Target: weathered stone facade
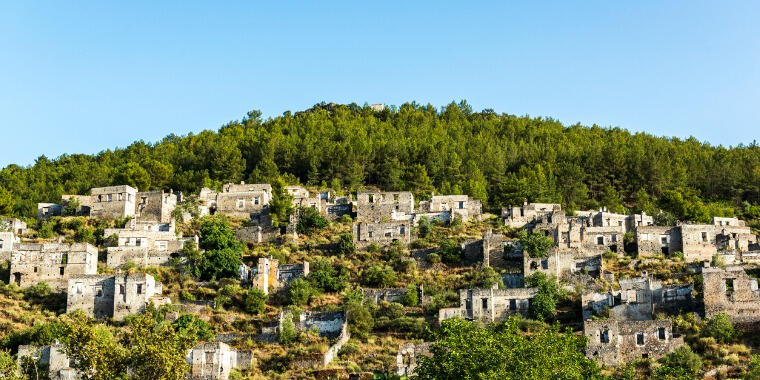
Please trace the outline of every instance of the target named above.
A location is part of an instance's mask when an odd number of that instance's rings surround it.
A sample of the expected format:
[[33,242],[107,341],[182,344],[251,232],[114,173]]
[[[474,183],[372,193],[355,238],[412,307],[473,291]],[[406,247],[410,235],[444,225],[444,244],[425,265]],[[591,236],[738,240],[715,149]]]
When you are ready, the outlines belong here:
[[741,226],[739,221],[732,218],[720,218],[715,223],[735,223],[730,225],[711,224],[707,225],[682,224],[668,227],[650,226],[638,228],[636,236],[639,254],[645,254],[659,252],[667,255],[676,252],[682,252],[686,261],[708,261],[720,251],[736,251],[743,252],[760,249],[757,236],[752,233],[749,227]]
[[227,344],[219,342],[212,343],[202,343],[195,346],[190,350],[186,358],[190,367],[189,380],[224,380],[228,379],[232,369],[238,369],[242,370],[250,368],[254,362],[254,354],[253,350],[241,350],[230,348]]
[[362,292],[364,296],[364,299],[369,301],[375,304],[379,303],[383,301],[401,303],[403,299],[407,292],[407,288],[386,288],[376,289],[366,288],[362,288]]
[[505,225],[516,228],[520,228],[538,221],[544,216],[549,215],[555,212],[561,211],[561,204],[529,203],[525,202],[521,207],[513,207],[503,208],[501,216],[504,221]]
[[584,322],[584,334],[588,339],[586,350],[586,356],[603,364],[613,366],[643,358],[656,360],[684,345],[683,337],[673,335],[671,322],[667,320],[622,321],[613,319],[592,321],[588,320]]
[[201,211],[202,214],[215,214],[217,213],[231,217],[246,219],[254,217],[262,212],[269,204],[272,198],[272,187],[268,184],[246,184],[243,182],[239,184],[225,184],[221,192],[206,188],[202,188],[198,199],[202,202]]
[[53,243],[36,244],[26,243],[15,244],[11,256],[11,281],[22,287],[27,287],[42,282],[49,284],[53,289],[62,290],[66,288],[68,279],[73,276],[85,274],[95,274],[97,270],[98,251],[96,247],[86,243],[69,244]]
[[481,245],[483,261],[482,262],[484,266],[501,266],[505,260],[505,254],[504,235],[500,234],[494,234],[491,228],[483,232],[483,237]]
[[687,310],[693,308],[693,288],[692,284],[663,286],[661,282],[644,273],[641,277],[618,280],[620,290],[610,290],[604,293],[583,293],[582,298],[582,311],[584,320],[591,319],[593,315],[602,315],[606,313],[609,318],[622,321],[629,320],[651,320],[656,310]]
[[61,204],[49,203],[37,203],[37,220],[46,220],[52,216],[60,216],[62,213],[62,209],[63,209]]
[[394,219],[394,215],[410,215],[414,213],[414,198],[411,192],[393,192],[371,191],[359,191],[357,195],[357,202],[355,203],[357,216],[356,220],[360,222],[375,222],[388,221]]
[[439,310],[439,322],[450,318],[459,317],[471,320],[476,320],[488,323],[506,320],[511,315],[518,314],[527,315],[529,308],[530,300],[537,294],[537,289],[532,288],[496,289],[476,288],[471,289],[460,289],[460,306],[456,308],[444,308]]
[[67,312],[81,310],[91,317],[100,318],[111,318],[122,321],[125,316],[143,312],[149,303],[159,306],[170,302],[169,298],[161,297],[162,285],[154,280],[152,275],[141,273],[136,274],[96,275],[97,274],[74,276],[68,281],[67,296]]
[[15,244],[19,243],[20,241],[13,232],[7,231],[0,231],[0,261],[5,261],[10,260],[12,251]]
[[245,282],[250,281],[254,287],[269,295],[270,291],[275,291],[285,286],[297,278],[306,277],[309,273],[309,261],[302,264],[292,264],[280,265],[278,260],[269,258],[259,258],[256,268],[249,271],[245,268],[241,268],[241,280]]
[[27,233],[27,223],[19,219],[15,218],[0,218],[0,232],[11,232],[18,236],[21,236]]
[[340,311],[334,312],[302,312],[295,319],[289,309],[280,313],[277,332],[282,331],[282,327],[286,320],[290,320],[298,331],[309,331],[316,330],[320,335],[333,341],[326,352],[316,357],[309,356],[301,358],[294,358],[294,365],[301,367],[323,367],[328,365],[337,355],[341,347],[350,340],[350,336],[347,318],[345,312]]
[[118,236],[116,246],[107,247],[107,267],[112,268],[117,268],[128,262],[132,262],[140,266],[154,266],[166,264],[173,253],[181,251],[186,241],[191,239],[181,239],[177,236],[173,223],[165,224],[149,222],[137,222],[133,219],[127,228],[119,229],[105,229],[104,237]]
[[755,324],[760,322],[760,292],[757,279],[749,277],[742,267],[732,266],[724,268],[702,268],[704,306],[706,318],[710,318],[719,313],[725,313],[733,317],[734,322],[741,324]]
[[537,272],[541,272],[555,277],[560,278],[580,272],[583,272],[596,277],[600,275],[602,264],[602,255],[586,257],[575,257],[571,254],[565,253],[556,248],[549,251],[546,257],[540,258],[533,258],[523,254],[523,274],[527,277]]
[[140,221],[148,221],[167,224],[173,221],[172,213],[176,207],[180,197],[176,194],[172,192],[165,192],[161,189],[156,191],[138,192],[136,195],[136,203],[135,216]]
[[18,347],[17,361],[20,367],[22,364],[23,358],[28,357],[37,363],[39,367],[47,370],[46,379],[53,380],[78,380],[82,378],[78,372],[70,367],[70,361],[64,351],[64,346],[59,344],[53,344],[46,346],[40,347],[29,345],[22,345]]
[[396,374],[401,377],[405,376],[410,377],[414,375],[417,366],[421,357],[431,357],[432,355],[430,349],[433,343],[431,342],[425,342],[421,343],[404,343],[399,346],[396,362]]
[[433,195],[429,201],[420,202],[420,212],[425,213],[451,212],[450,218],[459,217],[463,221],[468,221],[472,218],[478,218],[482,213],[482,204],[480,200],[474,199],[466,195]]
[[352,228],[353,232],[354,241],[357,246],[361,248],[373,243],[383,246],[389,245],[395,241],[398,241],[406,245],[411,243],[411,229],[409,221],[402,221],[368,222],[362,222],[354,223]]

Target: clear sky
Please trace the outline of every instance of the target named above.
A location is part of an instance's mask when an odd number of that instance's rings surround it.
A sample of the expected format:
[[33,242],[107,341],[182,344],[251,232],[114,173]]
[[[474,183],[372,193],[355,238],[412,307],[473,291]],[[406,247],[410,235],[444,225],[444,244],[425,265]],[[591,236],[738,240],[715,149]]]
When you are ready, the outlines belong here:
[[9,1],[0,3],[0,168],[10,163],[30,164],[42,153],[52,158],[64,153],[94,153],[107,148],[123,147],[135,140],[156,141],[170,133],[181,134],[216,128],[228,121],[242,118],[249,109],[260,109],[266,117],[302,109],[319,102],[400,104],[413,100],[438,106],[466,98],[476,110],[487,108],[518,115],[549,116],[565,122],[614,126],[661,135],[687,137],[724,145],[748,144],[760,137],[760,1],[691,1],[556,1],[432,2],[410,1],[233,2],[153,1],[104,2],[53,1],[49,2]]

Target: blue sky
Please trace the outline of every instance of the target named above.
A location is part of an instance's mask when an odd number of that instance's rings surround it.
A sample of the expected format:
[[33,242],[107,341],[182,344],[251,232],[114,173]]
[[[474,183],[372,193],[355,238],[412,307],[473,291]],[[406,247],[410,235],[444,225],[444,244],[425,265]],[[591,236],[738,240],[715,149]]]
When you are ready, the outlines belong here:
[[302,109],[321,101],[399,104],[410,100],[441,106],[453,100],[467,99],[475,109],[489,108],[511,114],[552,117],[565,122],[614,126],[661,135],[687,137],[724,145],[749,144],[760,135],[760,2],[647,1],[519,2],[309,2],[290,3],[161,1],[101,2],[9,2],[0,3],[0,168],[11,163],[30,164],[41,154],[53,158],[65,153],[95,153],[106,148],[123,147],[135,140],[156,141],[170,133],[183,134],[217,128],[228,121],[242,118],[249,109],[260,109],[266,117]]

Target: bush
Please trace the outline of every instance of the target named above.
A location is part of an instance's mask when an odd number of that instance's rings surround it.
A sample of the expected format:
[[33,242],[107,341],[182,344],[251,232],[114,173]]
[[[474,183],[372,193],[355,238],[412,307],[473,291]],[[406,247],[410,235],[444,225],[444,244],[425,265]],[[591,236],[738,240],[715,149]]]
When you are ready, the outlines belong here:
[[413,307],[418,305],[419,303],[418,288],[413,284],[409,284],[407,287],[406,292],[402,298],[402,303],[409,307]]
[[537,272],[525,278],[525,283],[527,287],[534,287],[539,290],[529,304],[529,312],[532,318],[539,320],[545,320],[553,316],[556,310],[556,305],[559,298],[559,293],[556,279],[541,272]]
[[349,273],[345,267],[341,266],[334,266],[329,259],[318,259],[310,265],[310,272],[306,279],[316,288],[322,291],[330,293],[342,291],[348,285]]
[[417,234],[419,238],[424,238],[428,236],[432,230],[432,225],[428,217],[424,217],[419,220],[417,227]]
[[350,215],[346,214],[344,214],[339,218],[339,222],[342,224],[350,224],[354,221],[353,220]]
[[251,288],[244,294],[243,301],[244,309],[247,313],[254,314],[258,315],[263,313],[266,308],[266,304],[267,296],[264,292],[260,290],[255,288]]
[[178,332],[185,333],[189,333],[197,337],[198,341],[209,341],[213,340],[215,336],[215,332],[212,326],[206,321],[191,314],[186,314],[181,316],[173,322],[173,325]]
[[426,260],[431,264],[436,264],[441,262],[441,257],[439,254],[435,253],[430,253],[432,254],[427,255]]
[[709,320],[708,320],[702,332],[702,336],[711,337],[722,343],[730,343],[736,338],[736,332],[734,328],[732,318],[727,314],[723,313],[719,313]]
[[525,229],[519,231],[517,236],[520,241],[520,244],[524,252],[526,252],[531,258],[542,258],[547,256],[547,251],[554,245],[553,239],[539,232],[528,233]]
[[196,276],[205,281],[214,280],[225,278],[237,278],[239,274],[239,268],[242,263],[241,250],[230,248],[207,251],[203,254],[201,262],[195,266],[194,271]]
[[698,373],[702,366],[702,360],[700,356],[692,351],[689,346],[683,346],[659,360],[663,364],[654,371],[653,377],[659,379],[688,379],[693,378]]
[[354,253],[356,249],[353,239],[353,235],[348,232],[344,232],[346,233],[341,234],[337,246],[337,250],[340,255],[350,255]]
[[362,303],[353,301],[346,305],[346,310],[348,317],[349,329],[351,334],[361,339],[365,339],[374,326],[374,319],[368,307]]
[[316,208],[312,207],[301,207],[299,210],[299,218],[296,227],[297,232],[301,234],[309,235],[315,231],[320,230],[328,226],[329,224],[328,220],[322,216]]
[[310,283],[306,280],[302,278],[294,279],[288,286],[287,293],[289,303],[295,305],[304,305],[308,303],[311,298],[315,295],[315,291]]
[[406,259],[403,259],[398,262],[397,267],[398,271],[404,273],[408,274],[413,273],[416,268],[416,262],[414,259],[408,258],[404,258]]
[[493,268],[489,266],[484,267],[476,268],[469,272],[469,287],[486,288],[490,288],[495,285],[498,285],[499,287],[503,287],[503,283],[502,278]]
[[396,274],[390,266],[384,265],[383,266],[377,265],[373,265],[363,271],[361,277],[361,281],[363,285],[375,287],[388,287],[394,285],[396,281]]
[[440,253],[442,262],[448,265],[455,265],[460,263],[462,258],[461,252],[461,247],[457,244],[455,240],[451,239],[447,239],[442,242],[440,246]]
[[283,345],[288,346],[295,343],[298,337],[298,333],[293,322],[293,316],[289,316],[282,322],[282,327],[279,334],[279,342]]

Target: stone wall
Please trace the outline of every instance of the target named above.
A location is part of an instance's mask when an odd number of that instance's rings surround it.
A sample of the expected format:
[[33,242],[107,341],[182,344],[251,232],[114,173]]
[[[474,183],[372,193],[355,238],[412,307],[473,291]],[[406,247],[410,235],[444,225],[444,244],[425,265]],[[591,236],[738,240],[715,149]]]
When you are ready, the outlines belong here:
[[14,249],[11,255],[11,281],[22,287],[32,286],[40,282],[46,282],[54,289],[61,290],[65,289],[69,278],[76,275],[85,274],[95,274],[97,270],[97,263],[98,253],[97,248],[87,243],[67,244],[52,243],[36,244],[23,243],[14,245]]
[[384,288],[380,289],[362,288],[362,292],[365,300],[368,300],[376,304],[382,301],[402,303],[402,301],[407,292],[407,288]]
[[130,261],[141,266],[153,266],[167,263],[172,254],[182,250],[185,242],[191,239],[179,239],[172,224],[161,224],[137,223],[133,221],[128,228],[116,229],[111,228],[104,231],[104,237],[118,235],[117,247],[107,247],[107,267],[112,268],[117,268]]
[[399,346],[396,361],[396,374],[401,377],[410,377],[415,374],[415,370],[421,357],[431,357],[432,355],[430,349],[433,343],[431,342],[425,342],[423,343],[404,343]]
[[270,290],[275,291],[285,286],[297,278],[306,277],[309,273],[309,261],[302,264],[294,264],[280,265],[278,260],[269,258],[259,258],[256,268],[250,272],[249,279],[250,277],[253,286],[268,295]]
[[636,239],[638,250],[638,255],[646,255],[654,253],[660,253],[668,255],[678,251],[683,252],[680,230],[679,226],[644,226],[636,229]]
[[598,360],[602,364],[613,366],[643,358],[656,360],[684,345],[683,337],[674,336],[670,320],[625,321],[611,320],[584,321],[584,334],[588,339],[586,351],[587,358]]
[[466,222],[472,218],[478,218],[482,213],[482,205],[480,201],[469,197],[468,195],[436,195],[431,197],[430,201],[426,203],[427,209],[422,212],[436,212],[451,211],[453,215],[461,217],[462,220]]
[[388,221],[384,222],[362,222],[354,223],[352,229],[355,243],[360,249],[372,243],[375,243],[384,246],[390,245],[393,241],[398,241],[407,246],[411,241],[411,227],[409,221]]
[[215,190],[204,188],[200,191],[199,199],[202,203],[201,210],[201,214],[213,214],[217,213],[236,218],[246,219],[263,212],[266,206],[268,206],[272,198],[272,187],[268,184],[234,184],[230,183],[223,186],[222,192],[216,192]]
[[112,318],[116,320],[122,320],[125,316],[143,312],[148,303],[153,303],[157,306],[170,302],[168,298],[160,297],[162,290],[161,284],[156,282],[150,274],[139,274],[93,275],[73,276],[68,282],[67,295],[67,313],[76,310],[82,310],[89,316],[99,318]]
[[492,229],[488,229],[483,233],[482,248],[483,266],[494,266],[496,267],[503,266],[505,259],[504,236],[501,234],[494,234]]
[[734,322],[741,324],[754,324],[760,321],[760,293],[757,280],[748,276],[742,267],[735,266],[723,268],[703,268],[702,274],[703,282],[703,293],[705,313],[705,318],[710,318],[719,313],[725,313],[733,317]]
[[53,344],[46,346],[40,347],[28,345],[22,345],[18,347],[17,361],[18,365],[22,367],[23,357],[28,357],[37,362],[40,367],[47,370],[47,379],[52,380],[76,380],[82,378],[81,374],[71,368],[69,359],[65,353],[63,344]]
[[511,315],[518,314],[527,315],[529,308],[530,300],[535,296],[537,289],[531,288],[497,289],[474,288],[472,289],[460,289],[460,306],[457,308],[445,308],[439,310],[439,322],[454,317],[461,317],[472,320],[477,320],[488,323],[502,321],[506,319]]
[[236,237],[240,240],[246,243],[256,244],[261,243],[272,242],[281,236],[280,229],[274,227],[252,226],[242,227],[236,230]]
[[556,211],[561,211],[561,205],[557,204],[535,203],[530,203],[525,202],[521,207],[508,207],[502,209],[502,218],[504,221],[505,225],[515,228],[520,228],[538,221],[541,217]]
[[15,218],[0,218],[0,232],[11,232],[18,236],[21,236],[27,233],[27,223],[19,219]]
[[136,195],[136,204],[135,215],[138,220],[145,221],[154,221],[160,223],[170,223],[172,220],[172,213],[176,207],[178,202],[178,196],[171,192],[165,192],[162,190],[139,192]]
[[242,370],[250,368],[254,362],[253,350],[239,350],[231,348],[226,344],[221,342],[215,342],[211,343],[202,343],[195,346],[188,352],[187,361],[190,366],[189,378],[192,380],[206,380],[217,379],[224,380],[228,379],[232,369],[240,369]]
[[356,210],[358,222],[377,222],[389,220],[394,213],[401,214],[414,214],[414,198],[411,192],[393,192],[371,191],[359,191],[357,194]]
[[116,219],[135,215],[137,189],[131,187],[127,185],[114,186],[91,189],[90,201],[89,208],[90,206],[89,216],[93,218],[104,219]]
[[0,231],[0,261],[6,261],[11,259],[11,253],[15,244],[21,241],[15,236],[14,232],[6,231]]

